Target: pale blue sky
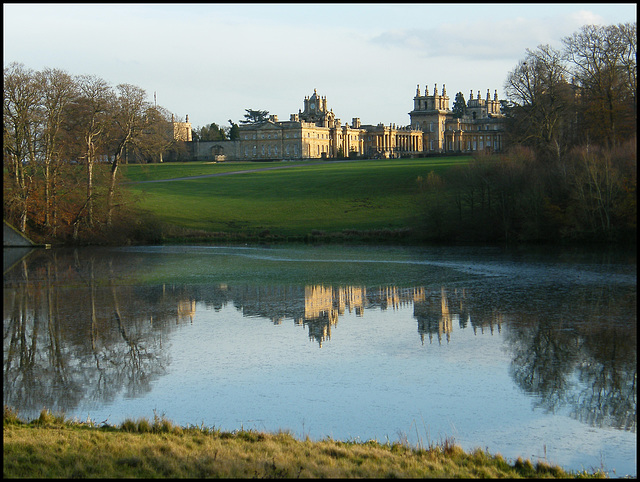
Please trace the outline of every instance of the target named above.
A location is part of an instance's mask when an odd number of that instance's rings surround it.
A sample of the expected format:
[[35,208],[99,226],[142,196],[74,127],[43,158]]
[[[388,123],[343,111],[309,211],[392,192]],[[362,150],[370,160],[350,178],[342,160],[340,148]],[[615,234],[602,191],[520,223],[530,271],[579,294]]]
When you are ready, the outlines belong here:
[[508,74],[525,55],[525,49],[544,44],[560,47],[562,38],[579,30],[585,24],[613,24],[636,21],[636,4],[259,4],[3,4],[4,66],[15,60],[36,71],[45,67],[61,68],[72,74],[95,74],[115,85],[129,82],[145,89],[151,102],[156,91],[158,103],[183,118],[187,113],[194,127],[214,122],[228,126],[227,120],[240,121],[246,108],[266,110],[284,120],[303,107],[303,98],[317,89],[343,123],[359,116],[363,124],[408,124],[416,85],[442,88],[443,82],[451,99],[459,90],[465,94],[498,90],[499,97],[503,99],[503,84]]

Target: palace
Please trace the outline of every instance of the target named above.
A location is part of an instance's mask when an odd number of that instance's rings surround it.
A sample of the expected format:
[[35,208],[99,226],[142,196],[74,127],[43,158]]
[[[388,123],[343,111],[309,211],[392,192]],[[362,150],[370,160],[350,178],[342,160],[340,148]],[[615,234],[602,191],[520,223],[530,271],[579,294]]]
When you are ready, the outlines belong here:
[[[232,141],[200,142],[196,141],[189,142],[193,158],[201,160],[269,160],[345,158],[385,158],[418,157],[430,154],[457,153],[471,153],[477,151],[498,151],[502,150],[503,119],[496,91],[492,100],[488,90],[486,99],[481,99],[479,90],[476,99],[471,91],[464,115],[456,118],[449,106],[449,99],[444,84],[440,95],[436,84],[433,94],[429,95],[427,86],[423,96],[418,85],[408,127],[392,124],[362,125],[359,118],[353,118],[351,124],[341,122],[328,106],[326,97],[320,97],[315,89],[312,96],[305,96],[302,109],[296,114],[291,114],[288,121],[279,121],[277,115],[272,115],[265,122],[240,126],[239,139]],[[174,138],[186,141],[191,141],[191,126],[188,121],[183,123],[174,122]]]
[[500,110],[500,105],[496,90],[492,101],[488,89],[486,99],[482,99],[479,90],[475,100],[472,91],[466,105],[466,111],[462,117],[456,118],[449,107],[449,98],[446,93],[446,88],[443,84],[442,94],[438,94],[437,84],[435,87],[433,95],[429,95],[427,86],[423,97],[418,86],[414,100],[414,109],[409,113],[411,120],[411,125],[423,132],[424,153],[470,152],[487,150],[499,152],[502,148],[502,138],[504,127],[504,117]]

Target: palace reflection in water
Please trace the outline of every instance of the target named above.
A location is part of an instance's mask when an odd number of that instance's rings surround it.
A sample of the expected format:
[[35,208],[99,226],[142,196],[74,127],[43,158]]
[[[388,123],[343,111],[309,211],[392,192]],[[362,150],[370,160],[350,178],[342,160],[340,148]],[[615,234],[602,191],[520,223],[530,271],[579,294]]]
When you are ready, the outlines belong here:
[[[495,326],[500,331],[501,314],[492,314],[485,319],[473,319],[466,305],[466,289],[455,289],[449,292],[443,287],[433,290],[422,287],[401,288],[394,286],[377,287],[369,290],[363,286],[336,287],[320,285],[298,287],[294,286],[255,286],[231,287],[224,284],[214,287],[217,292],[215,306],[221,307],[231,303],[246,316],[266,318],[276,325],[289,318],[296,325],[302,325],[308,329],[309,339],[317,342],[320,348],[331,336],[331,329],[338,324],[339,318],[347,312],[360,317],[365,316],[365,310],[376,309],[384,310],[405,308],[413,306],[414,316],[418,324],[418,334],[423,345],[427,337],[430,344],[436,339],[438,343],[449,342],[454,323],[461,328],[471,325],[475,333],[478,328],[482,334],[486,327],[492,335]],[[177,323],[195,320],[197,303],[195,298],[177,300]],[[201,297],[198,301],[206,307],[210,304]]]
[[[511,358],[510,374],[516,386],[535,396],[533,404],[550,411],[570,406],[573,418],[589,425],[636,431],[636,322],[628,323],[628,316],[636,307],[635,289],[581,286],[541,288],[533,286],[515,293],[485,292],[476,284],[472,289],[460,285],[418,286],[372,285],[212,283],[141,283],[127,281],[130,274],[151,271],[140,259],[81,252],[44,252],[19,263],[4,275],[3,308],[4,333],[3,392],[4,404],[18,408],[21,414],[35,416],[43,406],[70,413],[80,406],[109,402],[119,396],[140,397],[152,390],[152,382],[163,376],[171,362],[171,334],[184,324],[198,324],[200,310],[220,311],[231,305],[246,318],[266,319],[277,325],[289,322],[306,328],[309,339],[320,347],[327,343],[339,343],[339,339],[332,339],[332,330],[347,313],[365,320],[370,310],[413,310],[420,346],[443,346],[455,342],[455,331],[471,329],[475,336],[502,336]],[[578,311],[579,317],[570,320],[568,313]]]

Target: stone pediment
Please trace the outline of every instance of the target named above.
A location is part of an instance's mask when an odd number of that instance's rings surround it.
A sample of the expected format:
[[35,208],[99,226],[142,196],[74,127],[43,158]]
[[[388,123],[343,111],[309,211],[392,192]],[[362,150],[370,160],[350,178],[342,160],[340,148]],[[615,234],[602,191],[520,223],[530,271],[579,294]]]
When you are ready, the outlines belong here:
[[258,123],[239,125],[240,129],[244,131],[244,130],[248,130],[252,131],[257,130],[276,130],[281,128],[280,124],[274,122],[271,120],[265,120],[265,121]]
[[270,120],[268,120],[256,126],[257,131],[258,130],[279,130],[280,126]]

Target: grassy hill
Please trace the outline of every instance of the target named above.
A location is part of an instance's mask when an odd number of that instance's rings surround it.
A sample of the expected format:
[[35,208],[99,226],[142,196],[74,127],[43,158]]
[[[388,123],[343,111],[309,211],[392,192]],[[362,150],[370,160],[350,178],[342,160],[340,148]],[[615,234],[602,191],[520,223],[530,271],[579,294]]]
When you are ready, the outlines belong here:
[[[173,227],[173,235],[198,232],[202,235],[218,233],[251,237],[262,236],[297,238],[322,233],[346,233],[379,231],[396,232],[413,228],[419,225],[420,212],[417,177],[425,177],[430,171],[441,172],[454,165],[469,162],[470,157],[452,157],[402,160],[367,160],[351,162],[311,161],[265,163],[175,163],[122,166],[126,180],[134,182],[126,186],[136,197],[138,207],[164,224]],[[171,180],[192,176],[186,180]],[[160,180],[165,182],[135,182]],[[195,177],[221,175],[216,177]]]

